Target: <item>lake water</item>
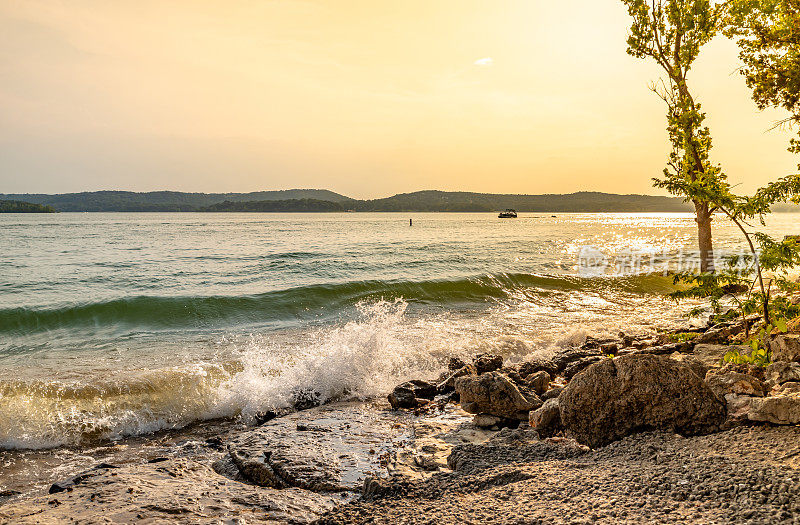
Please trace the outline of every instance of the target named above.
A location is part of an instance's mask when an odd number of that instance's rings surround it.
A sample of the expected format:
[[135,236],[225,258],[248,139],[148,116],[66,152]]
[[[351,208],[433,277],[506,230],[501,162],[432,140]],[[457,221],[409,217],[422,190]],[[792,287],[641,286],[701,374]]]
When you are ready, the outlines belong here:
[[[671,281],[641,268],[626,276],[580,276],[577,257],[587,245],[613,257],[632,251],[670,257],[695,248],[696,230],[690,214],[524,214],[515,220],[499,220],[494,214],[242,214],[65,213],[52,215],[0,215],[0,449],[85,445],[220,418],[247,420],[262,412],[287,406],[300,391],[322,400],[381,396],[406,377],[435,377],[450,356],[493,350],[516,360],[530,353],[579,341],[588,334],[644,333],[679,322],[688,310],[662,298]],[[718,218],[715,231],[717,246],[728,251],[743,247],[732,225]],[[800,233],[799,215],[776,214],[766,230],[776,234]]]

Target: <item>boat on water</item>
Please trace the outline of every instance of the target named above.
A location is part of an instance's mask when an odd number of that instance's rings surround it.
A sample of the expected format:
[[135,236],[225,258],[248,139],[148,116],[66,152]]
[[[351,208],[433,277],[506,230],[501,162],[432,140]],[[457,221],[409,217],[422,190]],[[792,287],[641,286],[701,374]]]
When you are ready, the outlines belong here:
[[498,217],[501,218],[517,218],[517,212],[513,209],[506,209],[505,211],[500,213]]

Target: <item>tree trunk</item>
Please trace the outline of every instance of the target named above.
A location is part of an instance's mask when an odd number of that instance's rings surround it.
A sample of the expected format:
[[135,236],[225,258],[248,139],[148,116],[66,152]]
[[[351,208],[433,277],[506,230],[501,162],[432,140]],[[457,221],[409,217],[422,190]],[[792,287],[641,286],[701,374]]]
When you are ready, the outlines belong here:
[[700,256],[700,268],[701,272],[714,272],[714,259],[712,235],[711,227],[712,215],[709,211],[708,203],[695,201],[696,220],[698,227],[698,237]]

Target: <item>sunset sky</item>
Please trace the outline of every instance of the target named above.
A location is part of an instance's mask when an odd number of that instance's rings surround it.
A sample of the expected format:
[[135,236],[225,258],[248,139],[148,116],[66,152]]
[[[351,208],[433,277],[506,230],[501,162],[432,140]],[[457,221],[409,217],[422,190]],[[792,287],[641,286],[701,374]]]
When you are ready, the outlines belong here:
[[[337,0],[181,1],[3,0],[0,13],[0,193],[111,190],[247,191],[304,187],[327,188],[359,199],[425,189],[515,193],[565,193],[582,190],[657,194],[649,180],[661,172],[667,151],[663,103],[646,88],[660,74],[654,65],[626,56],[627,12],[617,0],[509,1],[428,0],[416,1]],[[758,113],[739,74],[736,46],[720,37],[706,48],[690,79],[707,112],[716,146],[712,156],[745,191],[791,171],[799,160],[787,152],[788,132],[767,130],[783,115],[779,110]]]

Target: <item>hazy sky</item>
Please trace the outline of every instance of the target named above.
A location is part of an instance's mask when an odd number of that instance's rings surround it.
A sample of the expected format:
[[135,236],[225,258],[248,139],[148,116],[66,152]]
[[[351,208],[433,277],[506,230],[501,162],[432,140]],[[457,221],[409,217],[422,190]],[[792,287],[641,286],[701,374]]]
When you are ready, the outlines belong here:
[[[243,191],[305,187],[327,188],[355,197],[374,197],[422,189],[523,193],[570,192],[580,190],[654,194],[649,178],[661,172],[667,151],[663,103],[646,88],[659,73],[655,66],[625,55],[628,14],[618,0],[518,0],[325,1],[3,0],[0,4],[0,193],[77,191],[105,189],[211,191]],[[786,151],[788,133],[768,130],[781,112],[758,113],[739,74],[735,45],[719,37],[704,52],[691,77],[715,136],[714,159],[723,163],[731,179],[747,189],[795,169],[798,160]]]

